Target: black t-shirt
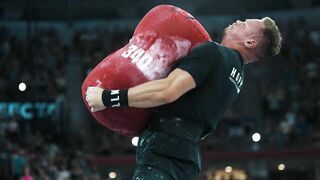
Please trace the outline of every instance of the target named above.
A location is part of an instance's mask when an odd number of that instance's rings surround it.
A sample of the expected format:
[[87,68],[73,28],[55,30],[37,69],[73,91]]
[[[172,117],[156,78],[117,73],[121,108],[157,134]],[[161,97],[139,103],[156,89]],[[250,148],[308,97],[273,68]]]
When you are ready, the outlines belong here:
[[157,108],[158,114],[162,117],[170,117],[157,125],[159,129],[164,130],[164,135],[160,133],[149,139],[149,145],[145,146],[150,150],[170,156],[190,160],[196,163],[200,168],[200,157],[198,147],[191,141],[185,141],[182,139],[194,139],[196,143],[200,138],[197,129],[201,128],[201,133],[206,134],[215,129],[219,121],[226,110],[238,95],[243,84],[244,72],[244,65],[240,53],[234,50],[222,46],[214,42],[208,42],[199,45],[192,50],[189,55],[182,58],[179,62],[176,67],[187,71],[194,79],[196,83],[196,88],[188,92],[172,103],[161,106]]
[[171,117],[180,117],[200,124],[201,127],[206,130],[214,130],[226,110],[238,95],[243,84],[244,74],[244,66],[243,61],[240,55],[237,51],[222,46],[214,42],[207,42],[209,43],[204,43],[194,48],[189,55],[181,59],[176,67],[186,71],[193,77],[196,83],[196,88],[188,92],[182,96],[175,102],[160,107],[158,110]]

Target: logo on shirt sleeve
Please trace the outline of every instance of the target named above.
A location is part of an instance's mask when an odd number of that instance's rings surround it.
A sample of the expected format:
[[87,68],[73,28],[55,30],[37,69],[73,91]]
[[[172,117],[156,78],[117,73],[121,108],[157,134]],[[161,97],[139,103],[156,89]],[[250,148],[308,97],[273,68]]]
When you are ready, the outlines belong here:
[[242,78],[240,73],[234,66],[230,74],[229,79],[234,85],[238,94],[240,93],[241,88],[243,84],[243,78]]

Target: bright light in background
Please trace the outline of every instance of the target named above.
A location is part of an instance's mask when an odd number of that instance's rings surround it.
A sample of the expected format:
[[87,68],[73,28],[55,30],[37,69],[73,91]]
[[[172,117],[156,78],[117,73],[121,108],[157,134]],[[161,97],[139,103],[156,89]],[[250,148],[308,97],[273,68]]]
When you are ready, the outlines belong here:
[[26,89],[26,84],[22,82],[21,82],[18,87],[20,91],[25,91]]
[[281,171],[283,171],[285,169],[285,165],[283,164],[279,164],[278,166],[278,170]]
[[117,176],[118,175],[114,172],[110,172],[109,175],[110,180],[111,179],[115,179]]
[[261,138],[261,135],[258,133],[254,133],[252,136],[252,140],[255,142],[259,142]]
[[131,142],[133,142],[131,143],[135,146],[137,146],[139,139],[139,137],[133,137]]
[[226,166],[225,168],[225,172],[229,173],[232,172],[232,167],[230,166]]

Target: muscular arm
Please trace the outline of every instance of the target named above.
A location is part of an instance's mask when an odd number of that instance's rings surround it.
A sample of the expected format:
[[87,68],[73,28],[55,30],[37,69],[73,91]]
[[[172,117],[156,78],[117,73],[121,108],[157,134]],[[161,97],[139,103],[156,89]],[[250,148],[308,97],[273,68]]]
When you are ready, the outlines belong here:
[[[146,108],[158,106],[165,104],[170,103],[178,99],[182,95],[196,86],[195,80],[193,78],[188,72],[181,69],[177,68],[169,74],[166,78],[158,80],[147,82],[137,86],[133,87],[128,90],[128,103],[129,107],[133,107]],[[86,94],[86,99],[90,107],[92,112],[100,111],[106,108],[103,103],[102,98],[103,89],[99,87],[88,87]]]
[[196,86],[195,82],[191,75],[187,72],[181,69],[177,68],[169,74],[167,78],[148,82],[142,84],[134,87],[130,88],[128,92],[128,102],[130,107],[134,107],[145,108],[159,106],[165,104],[170,103],[178,99],[182,95]]
[[121,107],[125,106],[143,108],[148,108],[170,103],[178,99],[182,95],[188,91],[196,87],[196,85],[202,84],[211,72],[213,64],[212,58],[202,58],[201,54],[210,54],[211,50],[209,44],[203,44],[194,48],[188,56],[183,57],[180,61],[179,66],[169,74],[166,78],[152,81],[133,87],[128,90],[105,90],[99,87],[88,87],[86,94],[86,99],[90,107],[92,112],[100,111],[108,107]]

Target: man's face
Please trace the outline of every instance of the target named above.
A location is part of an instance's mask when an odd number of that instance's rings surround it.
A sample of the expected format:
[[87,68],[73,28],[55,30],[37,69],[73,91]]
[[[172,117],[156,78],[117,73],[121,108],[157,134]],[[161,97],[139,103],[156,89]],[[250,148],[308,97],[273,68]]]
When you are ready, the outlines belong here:
[[241,42],[245,41],[249,38],[258,37],[260,36],[261,37],[264,26],[263,22],[259,19],[248,19],[244,21],[237,20],[236,22],[235,22],[231,24],[226,28],[225,27],[223,38],[227,38],[233,40],[237,41],[236,42],[240,41]]

